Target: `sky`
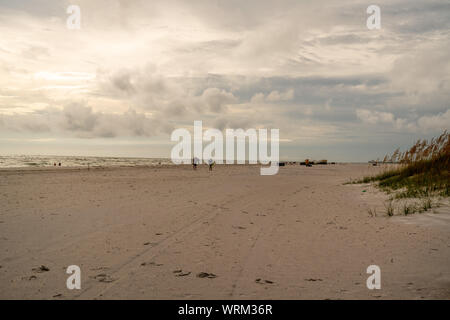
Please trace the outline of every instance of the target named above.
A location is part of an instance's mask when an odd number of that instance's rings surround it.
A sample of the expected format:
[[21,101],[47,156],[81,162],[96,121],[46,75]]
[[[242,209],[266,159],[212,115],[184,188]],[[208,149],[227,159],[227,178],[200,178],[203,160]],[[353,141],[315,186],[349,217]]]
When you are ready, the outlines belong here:
[[[404,149],[420,138],[431,138],[450,128],[450,1],[440,0],[339,1],[195,0],[153,0],[54,0],[12,1],[0,0],[0,155],[21,154],[157,157],[169,158],[174,142],[169,141],[171,132],[178,128],[191,129],[195,120],[202,120],[204,129],[273,128],[280,130],[280,158],[285,160],[324,159],[331,161],[366,161],[382,157],[399,147]],[[381,29],[369,30],[366,25],[368,5],[380,6]],[[81,9],[80,29],[69,29],[67,7],[77,5]]]

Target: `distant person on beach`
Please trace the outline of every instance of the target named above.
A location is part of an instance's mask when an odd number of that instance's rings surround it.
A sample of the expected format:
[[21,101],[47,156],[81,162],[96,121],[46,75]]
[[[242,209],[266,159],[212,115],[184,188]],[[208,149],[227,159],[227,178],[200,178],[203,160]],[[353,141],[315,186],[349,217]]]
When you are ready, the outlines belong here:
[[197,165],[199,164],[199,159],[196,157],[194,157],[192,162],[193,166],[194,171],[195,170],[197,169]]
[[61,162],[59,162],[58,166],[62,167],[61,166]]
[[309,160],[310,159],[306,159],[305,162],[305,166],[307,167],[311,167],[312,165]]
[[211,158],[208,160],[209,170],[210,171],[212,171],[213,167],[215,163]]

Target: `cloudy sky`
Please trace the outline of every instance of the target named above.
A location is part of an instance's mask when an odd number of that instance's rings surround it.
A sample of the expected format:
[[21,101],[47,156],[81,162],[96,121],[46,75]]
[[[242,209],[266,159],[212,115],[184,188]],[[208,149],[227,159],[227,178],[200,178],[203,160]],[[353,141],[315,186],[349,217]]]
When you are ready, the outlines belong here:
[[[430,138],[450,128],[450,2],[446,0],[330,1],[288,0],[284,1],[250,0],[165,0],[161,1],[127,0],[0,0],[0,155],[18,154],[97,155],[124,156],[169,157],[171,148],[170,133],[177,128],[191,128],[194,120],[202,120],[204,127],[225,128],[279,128],[281,140],[280,155],[282,159],[326,158],[337,161],[365,161],[382,156],[398,147],[406,147],[419,138]],[[381,30],[368,30],[366,7],[376,3],[381,9]],[[72,4],[81,8],[81,30],[67,29],[67,7]]]

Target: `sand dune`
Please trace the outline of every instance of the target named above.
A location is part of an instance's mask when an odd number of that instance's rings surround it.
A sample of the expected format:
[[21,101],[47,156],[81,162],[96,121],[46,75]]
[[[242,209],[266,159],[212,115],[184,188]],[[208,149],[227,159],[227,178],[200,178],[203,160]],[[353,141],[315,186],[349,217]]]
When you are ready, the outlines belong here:
[[[211,174],[205,166],[196,171],[187,166],[99,169],[92,170],[66,169],[4,170],[0,172],[0,298],[78,299],[359,299],[421,299],[450,298],[450,226],[448,209],[440,207],[440,223],[422,223],[418,215],[405,218],[369,217],[367,209],[375,204],[382,206],[385,195],[367,186],[343,185],[346,180],[382,169],[376,167],[349,164],[311,167],[285,166],[274,176],[259,176],[259,166],[216,166]],[[82,273],[82,290],[67,290],[65,269],[70,265],[79,265]],[[366,286],[366,268],[373,264],[381,267],[382,290],[368,290]],[[40,270],[43,265],[50,270]]]

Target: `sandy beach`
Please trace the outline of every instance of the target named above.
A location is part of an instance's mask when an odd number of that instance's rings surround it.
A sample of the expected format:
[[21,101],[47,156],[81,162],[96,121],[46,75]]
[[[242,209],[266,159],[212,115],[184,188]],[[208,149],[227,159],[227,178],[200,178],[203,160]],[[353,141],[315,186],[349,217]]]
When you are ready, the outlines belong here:
[[[450,214],[448,206],[439,207],[432,212],[404,217],[386,217],[383,213],[383,202],[388,196],[368,185],[344,185],[345,181],[383,170],[366,164],[338,164],[308,168],[291,165],[282,167],[276,176],[260,176],[259,166],[217,166],[210,173],[205,165],[195,171],[189,166],[77,169],[64,168],[38,169],[10,169],[0,171],[0,299],[394,299],[450,299]],[[66,285],[66,267],[77,264],[81,269],[81,290],[67,290]],[[381,268],[381,290],[370,290],[366,287],[367,267],[374,264]],[[369,216],[368,209],[374,206],[378,207],[376,218]],[[47,271],[39,270],[39,266],[47,266]]]

